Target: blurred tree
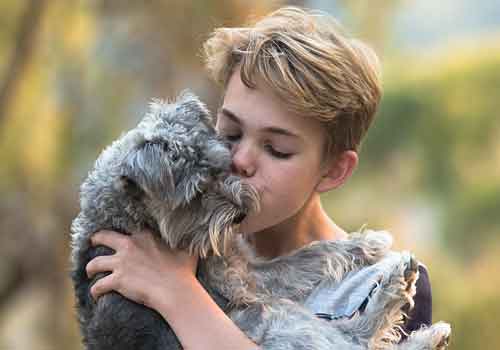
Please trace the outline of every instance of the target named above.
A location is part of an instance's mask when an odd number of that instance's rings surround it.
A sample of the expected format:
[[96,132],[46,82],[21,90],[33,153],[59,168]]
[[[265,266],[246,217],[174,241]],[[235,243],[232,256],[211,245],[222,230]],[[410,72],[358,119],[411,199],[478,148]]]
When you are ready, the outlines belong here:
[[[67,276],[69,251],[68,240],[69,224],[78,211],[78,185],[100,150],[122,131],[133,125],[145,111],[149,97],[173,96],[183,88],[190,87],[213,107],[217,104],[219,93],[205,76],[198,52],[202,42],[215,26],[242,24],[249,15],[257,16],[287,2],[149,0],[144,2],[130,1],[27,0],[0,3],[0,68],[7,74],[0,83],[7,92],[0,119],[0,192],[0,314],[0,348],[32,348],[14,342],[27,340],[26,329],[37,329],[44,334],[46,348],[80,349],[73,309],[72,290]],[[329,195],[327,203],[337,201],[335,216],[346,219],[340,224],[358,228],[365,222],[372,226],[394,227],[410,206],[409,219],[419,235],[424,225],[413,208],[438,214],[430,217],[441,224],[428,230],[433,234],[444,230],[446,240],[435,254],[428,240],[424,248],[437,259],[431,270],[439,318],[454,320],[457,331],[465,332],[472,328],[487,330],[499,325],[476,310],[495,310],[493,286],[497,251],[484,254],[488,247],[498,245],[500,188],[500,141],[499,101],[493,93],[500,84],[500,51],[485,44],[485,49],[468,54],[456,50],[432,60],[404,57],[386,64],[386,91],[379,116],[363,147],[361,165],[351,184]],[[355,14],[361,36],[380,46],[384,45],[386,26],[399,0],[378,3],[342,1]],[[478,347],[484,337],[475,333],[470,337],[460,335],[454,345],[456,349]],[[25,25],[27,13],[37,8],[38,18]],[[39,308],[36,315],[31,307],[41,300],[45,306]],[[24,26],[27,38],[22,46],[19,39]],[[489,333],[490,341],[499,344],[495,334]],[[454,257],[446,255],[448,247],[453,247]],[[467,264],[475,265],[473,269],[462,269]],[[17,70],[13,78],[7,78],[9,73]]]
[[8,111],[9,104],[12,97],[15,93],[17,87],[22,77],[28,62],[33,55],[42,15],[47,5],[47,0],[31,0],[26,4],[26,8],[20,21],[17,36],[16,34],[15,45],[10,60],[5,69],[5,74],[0,86],[0,124]]
[[[1,4],[0,24],[6,22],[5,17],[24,10],[28,14],[16,16],[16,28],[23,28],[23,36],[12,30],[10,36],[2,32],[6,40],[0,43],[0,52],[7,52],[5,45],[12,41],[17,53],[8,61],[0,61],[7,73],[17,66],[16,75],[8,75],[4,89],[9,111],[0,128],[0,188],[2,192],[0,203],[0,220],[2,224],[0,235],[0,312],[7,317],[0,319],[0,348],[79,348],[79,343],[71,289],[68,277],[69,225],[78,210],[78,184],[102,147],[138,120],[147,107],[147,101],[154,96],[174,96],[182,87],[191,86],[201,95],[215,100],[217,94],[204,75],[202,63],[197,53],[201,43],[216,25],[229,25],[241,22],[251,13],[258,15],[269,8],[264,1],[252,3],[242,1],[204,2],[160,1],[135,2],[111,1],[33,1],[36,6],[21,9],[19,3]],[[14,36],[24,38],[24,44],[10,38]],[[34,12],[40,16],[28,20]]]
[[340,4],[347,9],[349,28],[352,28],[356,33],[356,37],[361,37],[375,47],[378,53],[382,54],[389,36],[394,14],[403,0],[379,0],[375,2],[360,0],[339,0]]
[[[369,134],[364,146],[362,168],[374,170],[389,163],[395,155],[404,154],[413,161],[417,175],[413,186],[433,201],[438,201],[441,207],[445,244],[466,257],[479,252],[483,242],[487,242],[500,231],[500,220],[497,214],[500,200],[500,119],[496,117],[500,108],[500,100],[494,97],[493,91],[500,85],[500,50],[488,48],[481,51],[452,53],[436,62],[436,58],[422,61],[418,63],[404,60],[404,67],[412,66],[411,70],[392,65],[393,70],[386,75],[386,88],[378,118]],[[394,171],[402,172],[401,168]]]

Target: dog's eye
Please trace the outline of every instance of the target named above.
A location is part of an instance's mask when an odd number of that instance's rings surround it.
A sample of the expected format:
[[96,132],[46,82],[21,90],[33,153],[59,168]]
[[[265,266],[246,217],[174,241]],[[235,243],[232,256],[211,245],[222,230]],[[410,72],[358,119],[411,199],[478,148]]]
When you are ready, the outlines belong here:
[[180,157],[178,152],[173,152],[175,153],[171,154],[171,159],[173,162],[177,162],[178,161]]

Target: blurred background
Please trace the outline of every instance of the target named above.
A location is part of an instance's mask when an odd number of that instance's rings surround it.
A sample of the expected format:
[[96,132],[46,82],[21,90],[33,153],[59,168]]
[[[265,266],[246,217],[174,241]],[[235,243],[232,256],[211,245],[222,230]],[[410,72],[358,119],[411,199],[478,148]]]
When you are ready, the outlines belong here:
[[383,62],[385,94],[377,119],[362,148],[360,166],[347,185],[324,196],[324,203],[337,223],[352,232],[364,226],[393,232],[397,249],[411,249],[429,268],[433,291],[434,321],[447,320],[453,325],[452,349],[498,349],[500,342],[500,176],[500,4],[498,0],[356,0],[266,1],[162,0],[131,1],[19,0],[0,3],[0,350],[81,349],[69,277],[69,226],[78,211],[78,188],[102,148],[139,120],[151,97],[174,97],[184,88],[192,88],[214,111],[220,99],[220,91],[206,76],[199,53],[201,44],[216,26],[240,26],[250,17],[260,16],[282,5],[298,5],[327,11],[339,19],[349,32],[374,46]]

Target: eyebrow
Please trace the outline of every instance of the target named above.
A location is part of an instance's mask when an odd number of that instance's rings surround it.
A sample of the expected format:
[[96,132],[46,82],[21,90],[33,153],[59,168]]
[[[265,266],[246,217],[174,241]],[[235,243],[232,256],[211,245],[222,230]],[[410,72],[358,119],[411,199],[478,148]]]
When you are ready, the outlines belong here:
[[[288,136],[295,137],[300,139],[301,137],[298,135],[286,129],[285,129],[278,127],[273,126],[269,126],[262,129],[262,131],[282,135]],[[219,108],[219,112],[234,122],[240,125],[244,124],[242,120],[234,113],[226,108],[221,107],[223,108]]]

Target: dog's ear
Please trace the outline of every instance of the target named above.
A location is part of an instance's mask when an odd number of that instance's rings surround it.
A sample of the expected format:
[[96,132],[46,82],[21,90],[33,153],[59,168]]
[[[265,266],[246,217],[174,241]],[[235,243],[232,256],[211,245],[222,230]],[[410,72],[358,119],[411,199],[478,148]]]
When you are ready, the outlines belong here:
[[115,182],[115,188],[122,192],[126,193],[128,195],[132,198],[136,200],[141,200],[145,195],[145,193],[143,189],[133,180],[129,177],[123,175],[119,177],[118,177],[116,181]]

